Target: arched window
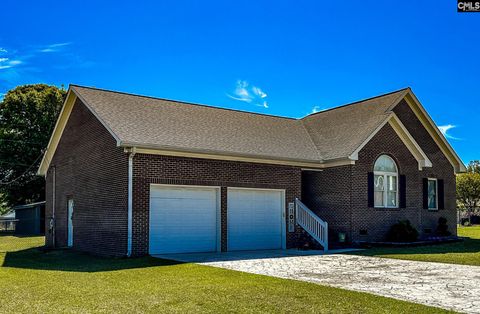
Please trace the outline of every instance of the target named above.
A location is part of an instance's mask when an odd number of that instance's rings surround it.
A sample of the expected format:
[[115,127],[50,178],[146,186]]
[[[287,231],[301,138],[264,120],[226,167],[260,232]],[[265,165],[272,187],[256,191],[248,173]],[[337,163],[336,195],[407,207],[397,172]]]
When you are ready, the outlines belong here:
[[379,207],[398,208],[398,169],[393,159],[386,155],[381,155],[376,161],[374,167],[374,207]]

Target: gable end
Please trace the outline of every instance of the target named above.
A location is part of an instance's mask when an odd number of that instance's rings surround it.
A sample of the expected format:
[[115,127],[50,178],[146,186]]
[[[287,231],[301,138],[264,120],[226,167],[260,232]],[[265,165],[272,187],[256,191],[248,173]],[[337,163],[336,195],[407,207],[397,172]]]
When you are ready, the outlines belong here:
[[426,154],[405,127],[393,111],[370,135],[349,157],[350,159],[355,160],[359,160],[358,154],[383,127],[388,123],[396,133],[401,140],[418,162],[418,169],[421,170],[425,167],[432,167],[432,163]]
[[71,87],[68,92],[60,113],[51,136],[45,152],[39,167],[37,171],[37,175],[45,176],[49,167],[62,136],[65,128],[69,119],[74,106],[78,98],[82,102],[95,117],[109,132],[115,139],[118,147],[119,143],[119,139],[111,130],[98,116],[92,109],[82,98],[77,96],[77,95]]
[[432,139],[446,158],[450,163],[454,169],[455,173],[465,172],[466,168],[463,162],[438,128],[424,108],[420,103],[414,94],[410,91],[398,103],[394,104],[390,110],[394,111],[401,103],[406,103],[410,109],[414,114],[423,127],[428,133]]

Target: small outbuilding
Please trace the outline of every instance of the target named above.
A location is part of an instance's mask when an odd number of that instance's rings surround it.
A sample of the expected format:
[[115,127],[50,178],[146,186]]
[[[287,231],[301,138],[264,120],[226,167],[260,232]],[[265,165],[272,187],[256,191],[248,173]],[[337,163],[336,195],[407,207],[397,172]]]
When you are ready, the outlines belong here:
[[39,235],[45,233],[45,201],[24,205],[16,206],[12,209],[15,211],[15,218],[17,221],[15,231],[16,234],[29,235]]

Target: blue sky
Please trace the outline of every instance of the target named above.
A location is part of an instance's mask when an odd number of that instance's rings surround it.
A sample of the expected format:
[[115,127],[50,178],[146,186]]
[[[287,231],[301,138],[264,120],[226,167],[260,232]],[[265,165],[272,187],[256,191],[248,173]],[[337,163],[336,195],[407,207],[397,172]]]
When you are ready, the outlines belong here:
[[480,13],[457,14],[455,0],[429,2],[421,1],[270,1],[208,1],[84,1],[74,4],[69,1],[32,1],[27,4],[14,0],[3,0],[0,24],[0,94],[19,84],[40,82],[67,86],[72,83],[283,116],[300,117],[309,113],[410,86],[438,125],[445,128],[450,142],[465,162],[480,158],[479,114],[480,96],[480,43],[477,32],[480,28]]

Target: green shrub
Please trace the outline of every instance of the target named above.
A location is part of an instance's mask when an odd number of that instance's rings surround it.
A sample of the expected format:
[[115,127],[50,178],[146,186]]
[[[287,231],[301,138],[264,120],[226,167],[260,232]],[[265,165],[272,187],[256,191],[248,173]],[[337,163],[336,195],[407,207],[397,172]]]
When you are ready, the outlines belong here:
[[450,236],[451,234],[452,233],[448,230],[447,219],[443,217],[440,217],[438,221],[437,231],[437,235],[442,236]]
[[413,242],[417,240],[419,234],[417,230],[412,226],[409,220],[402,220],[392,226],[387,234],[387,240],[393,242]]

